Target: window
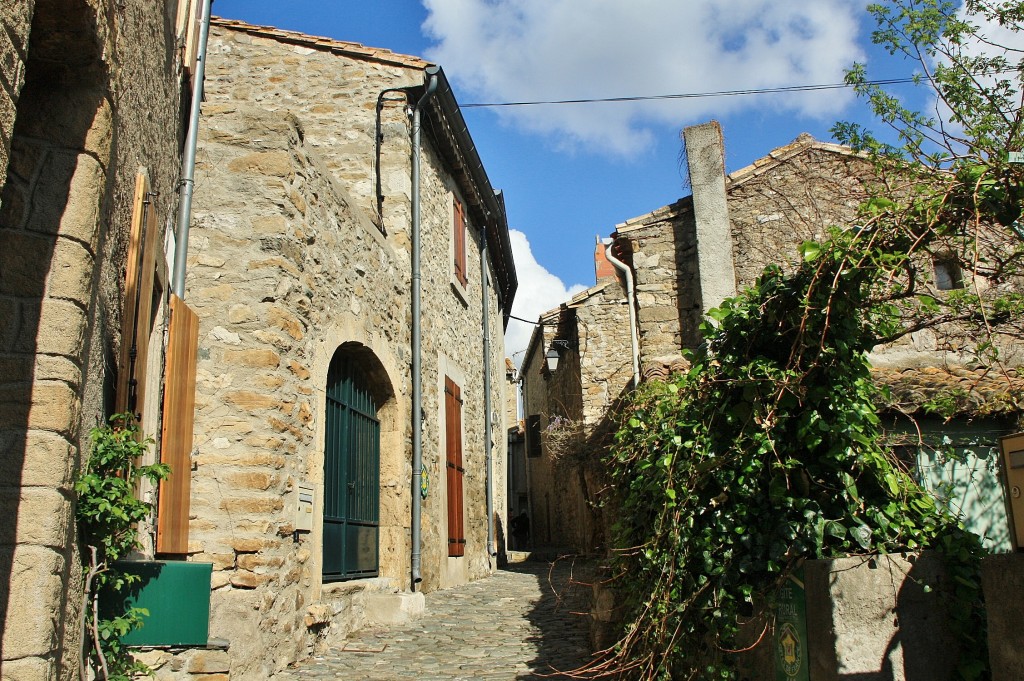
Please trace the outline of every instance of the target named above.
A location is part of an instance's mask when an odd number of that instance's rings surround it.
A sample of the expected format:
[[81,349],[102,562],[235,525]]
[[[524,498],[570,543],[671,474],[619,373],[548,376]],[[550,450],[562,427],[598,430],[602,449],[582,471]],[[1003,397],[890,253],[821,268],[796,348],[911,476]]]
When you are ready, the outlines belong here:
[[466,228],[463,204],[455,197],[453,203],[453,231],[454,253],[454,271],[456,280],[464,287],[468,284],[467,269],[466,238]]
[[952,256],[934,260],[934,267],[936,287],[940,290],[949,290],[960,289],[964,287],[962,273],[956,260]]
[[462,456],[462,402],[460,388],[452,379],[446,376],[445,381],[446,464],[447,482],[448,530],[448,556],[453,557],[465,556],[464,514],[463,503],[463,485],[465,473]]
[[540,457],[542,453],[541,440],[541,432],[540,415],[530,415],[527,419],[526,429],[527,449],[527,456],[533,458]]

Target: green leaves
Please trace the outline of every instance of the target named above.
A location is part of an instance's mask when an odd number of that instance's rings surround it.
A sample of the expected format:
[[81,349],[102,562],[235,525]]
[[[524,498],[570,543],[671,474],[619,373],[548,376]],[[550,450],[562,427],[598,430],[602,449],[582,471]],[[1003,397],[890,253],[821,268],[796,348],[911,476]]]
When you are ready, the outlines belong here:
[[620,660],[641,678],[733,678],[730,663],[721,651],[741,647],[736,641],[738,614],[752,602],[769,603],[780,580],[803,560],[856,553],[880,553],[934,546],[937,539],[953,532],[956,524],[905,474],[880,443],[881,430],[866,353],[876,341],[870,323],[898,324],[899,310],[872,297],[878,283],[906,264],[906,257],[880,249],[867,233],[837,232],[833,240],[802,245],[802,264],[790,275],[769,267],[749,290],[708,313],[715,323],[704,325],[705,347],[690,353],[691,370],[664,383],[646,382],[631,395],[607,463],[614,487],[620,493],[616,545],[643,549],[621,551],[619,561],[620,582],[635,611],[619,649]]
[[[91,451],[84,467],[74,481],[74,490],[77,496],[76,515],[80,539],[84,545],[96,548],[97,565],[84,566],[84,573],[93,574],[91,585],[92,591],[109,597],[122,591],[134,581],[133,577],[121,574],[113,566],[115,562],[126,557],[139,546],[137,524],[151,514],[151,505],[135,497],[135,490],[142,479],[155,484],[170,474],[169,467],[163,464],[138,465],[154,440],[142,437],[132,414],[118,414],[110,418],[108,425],[94,428],[90,431]],[[136,662],[120,644],[119,638],[140,625],[148,612],[142,608],[131,608],[126,612],[110,619],[96,618],[97,626],[93,634],[98,638],[105,657],[110,679],[129,679],[148,670],[147,666]],[[95,606],[91,597],[87,602],[90,610]],[[93,622],[93,615],[89,614],[86,621]]]
[[812,262],[821,254],[822,250],[821,246],[819,243],[812,241],[805,241],[801,243],[799,251],[801,257],[804,262]]

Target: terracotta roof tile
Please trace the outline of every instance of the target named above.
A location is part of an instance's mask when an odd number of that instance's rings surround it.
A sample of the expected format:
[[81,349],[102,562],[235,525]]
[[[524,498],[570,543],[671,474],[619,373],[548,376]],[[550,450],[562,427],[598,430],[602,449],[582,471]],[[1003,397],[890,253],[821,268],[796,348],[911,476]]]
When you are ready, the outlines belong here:
[[[976,416],[1014,413],[1024,409],[1024,375],[1013,369],[1003,372],[992,369],[975,369],[959,366],[943,367],[889,368],[872,368],[871,373],[876,384],[886,390],[888,394],[878,406],[884,410],[896,410],[908,414],[924,412],[927,406],[944,416]],[[665,361],[646,363],[642,371],[643,380],[665,380],[673,374],[688,370],[690,365],[682,357]]]
[[1024,408],[1024,379],[1015,369],[1004,372],[992,369],[976,369],[955,366],[951,367],[889,368],[872,368],[872,375],[878,385],[888,389],[889,396],[881,406],[907,413],[923,412],[926,405],[934,405],[945,415],[984,415],[1012,413]]

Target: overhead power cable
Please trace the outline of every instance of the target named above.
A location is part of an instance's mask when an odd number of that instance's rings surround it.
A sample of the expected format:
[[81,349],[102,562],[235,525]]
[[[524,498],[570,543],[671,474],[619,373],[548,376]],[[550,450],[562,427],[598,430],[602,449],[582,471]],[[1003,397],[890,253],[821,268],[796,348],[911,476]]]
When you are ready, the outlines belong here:
[[[738,96],[783,93],[808,92],[850,88],[854,85],[843,83],[787,86],[771,88],[755,88],[720,91],[642,96],[555,100],[476,103],[460,104],[461,108],[505,107],[522,106],[579,104],[648,101]],[[914,77],[884,79],[865,81],[863,85],[874,85],[881,86],[914,83],[923,80],[924,76]]]

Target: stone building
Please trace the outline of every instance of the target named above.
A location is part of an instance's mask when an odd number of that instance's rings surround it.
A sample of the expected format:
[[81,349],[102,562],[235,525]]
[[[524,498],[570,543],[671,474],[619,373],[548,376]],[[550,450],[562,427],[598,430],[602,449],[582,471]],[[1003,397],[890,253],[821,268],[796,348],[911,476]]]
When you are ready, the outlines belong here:
[[[229,640],[231,679],[262,679],[368,622],[400,618],[422,607],[422,593],[486,576],[496,565],[496,541],[505,525],[505,368],[502,331],[517,287],[502,197],[492,189],[443,71],[421,59],[343,42],[215,18],[210,38],[186,294],[200,321],[187,557],[213,564],[210,635]],[[420,251],[421,312],[412,308],[416,244]],[[421,396],[415,395],[415,337],[421,338]],[[414,467],[418,429],[423,476]],[[415,120],[421,121],[419,152],[413,147]]]
[[[581,538],[578,528],[602,526],[591,500],[602,490],[598,466],[558,468],[559,453],[551,451],[550,440],[565,440],[565,421],[583,426],[575,448],[586,461],[604,448],[603,419],[639,378],[664,376],[683,367],[680,351],[700,344],[699,326],[706,312],[750,285],[769,263],[787,267],[799,262],[800,242],[825,238],[830,227],[856,224],[859,206],[867,196],[865,185],[875,177],[871,161],[847,148],[817,141],[807,135],[726,176],[721,129],[715,122],[685,129],[683,135],[693,195],[618,225],[610,241],[619,260],[628,264],[628,275],[608,272],[610,284],[598,279],[598,285],[541,317],[522,367],[528,452],[533,453],[529,475],[535,526],[552,525],[551,541],[580,550],[592,550],[596,529]],[[932,451],[913,452],[924,481],[975,520],[975,528],[995,550],[1009,548],[1001,485],[996,478],[999,436],[1012,432],[1021,404],[1017,374],[997,379],[971,367],[971,360],[955,341],[934,330],[923,330],[875,350],[870,357],[879,383],[892,387],[893,403],[888,406],[890,432],[918,432],[907,416],[915,417],[923,433],[951,437],[956,447],[967,454],[966,462],[955,471]],[[969,394],[952,423],[922,414],[921,405],[940,394]],[[633,285],[636,345],[632,347],[628,307],[628,284]],[[545,367],[545,355],[554,350],[561,358],[554,372]],[[939,271],[950,264],[935,260],[936,287],[941,287]],[[605,257],[599,247],[596,262],[599,274]],[[633,375],[627,368],[631,358],[640,370]],[[946,275],[946,283],[955,283],[959,277]],[[546,504],[556,498],[561,507]],[[558,518],[573,519],[559,526]]]
[[[145,412],[148,432],[157,432],[154,420],[159,395],[168,272],[165,253],[171,248],[183,136],[188,122],[181,93],[187,91],[191,66],[183,47],[195,39],[195,9],[188,1],[151,4],[98,0],[21,0],[0,4],[0,467],[0,510],[0,615],[3,623],[0,662],[3,680],[77,679],[82,591],[81,567],[74,522],[72,480],[84,456],[88,430],[119,407]],[[143,225],[148,225],[147,239],[139,240]]]

